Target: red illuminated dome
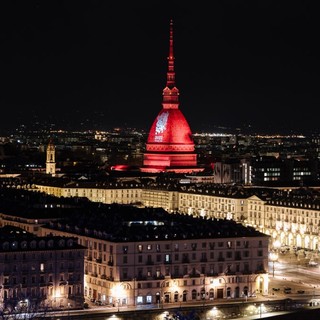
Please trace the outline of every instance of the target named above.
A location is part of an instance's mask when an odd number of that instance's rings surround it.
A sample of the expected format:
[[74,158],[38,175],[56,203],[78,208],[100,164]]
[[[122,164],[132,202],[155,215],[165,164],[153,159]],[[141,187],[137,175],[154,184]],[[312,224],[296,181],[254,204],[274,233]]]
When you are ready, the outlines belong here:
[[143,166],[140,171],[147,172],[177,172],[186,173],[202,171],[197,165],[197,156],[194,152],[195,148],[190,127],[187,121],[182,113],[179,109],[179,91],[175,85],[174,59],[173,50],[173,23],[171,20],[170,25],[170,43],[168,61],[167,81],[166,86],[163,90],[163,96],[162,109],[154,121],[150,130],[146,146],[146,152],[144,156]]

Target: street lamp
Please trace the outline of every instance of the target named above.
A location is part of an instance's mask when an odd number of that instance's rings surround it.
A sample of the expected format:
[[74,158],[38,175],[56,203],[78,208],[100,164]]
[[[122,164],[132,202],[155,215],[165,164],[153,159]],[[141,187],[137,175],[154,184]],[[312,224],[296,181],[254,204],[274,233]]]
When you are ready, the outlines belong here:
[[281,242],[279,240],[275,240],[273,243],[273,247],[276,252],[278,251],[278,248],[279,250],[281,246]]
[[278,254],[275,252],[271,252],[269,256],[269,257],[273,264],[273,278],[275,274],[275,262],[276,262],[278,258]]
[[262,316],[262,309],[264,305],[263,304],[262,302],[260,305],[260,319]]

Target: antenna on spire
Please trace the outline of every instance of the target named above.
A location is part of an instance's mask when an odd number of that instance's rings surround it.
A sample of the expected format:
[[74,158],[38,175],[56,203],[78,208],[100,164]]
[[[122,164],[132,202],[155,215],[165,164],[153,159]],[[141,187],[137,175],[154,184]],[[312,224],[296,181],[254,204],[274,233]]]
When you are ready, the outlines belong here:
[[173,43],[173,21],[171,18],[170,23],[170,29],[169,48],[169,55],[167,59],[168,59],[168,63],[167,82],[167,87],[172,88],[175,86],[175,81],[174,62]]

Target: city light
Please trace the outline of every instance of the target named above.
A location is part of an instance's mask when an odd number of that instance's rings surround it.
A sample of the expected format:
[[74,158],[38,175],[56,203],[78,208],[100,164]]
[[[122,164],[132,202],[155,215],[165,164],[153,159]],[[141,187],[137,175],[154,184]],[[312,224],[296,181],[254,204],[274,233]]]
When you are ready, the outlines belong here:
[[275,263],[278,259],[278,254],[275,252],[271,252],[269,255],[269,259],[272,261],[273,265],[272,274],[274,278],[275,275]]

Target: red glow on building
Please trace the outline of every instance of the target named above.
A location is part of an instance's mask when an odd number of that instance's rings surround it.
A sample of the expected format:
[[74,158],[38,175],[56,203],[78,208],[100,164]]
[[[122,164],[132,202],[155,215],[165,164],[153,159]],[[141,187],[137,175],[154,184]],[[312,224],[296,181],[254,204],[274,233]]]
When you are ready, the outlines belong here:
[[143,164],[141,171],[154,173],[157,172],[169,172],[186,173],[203,171],[202,168],[197,167],[197,157],[190,127],[187,121],[182,113],[179,109],[179,91],[175,85],[174,57],[173,50],[173,23],[171,19],[170,26],[170,38],[169,47],[168,66],[166,87],[163,90],[163,96],[162,109],[154,121],[149,132]]

